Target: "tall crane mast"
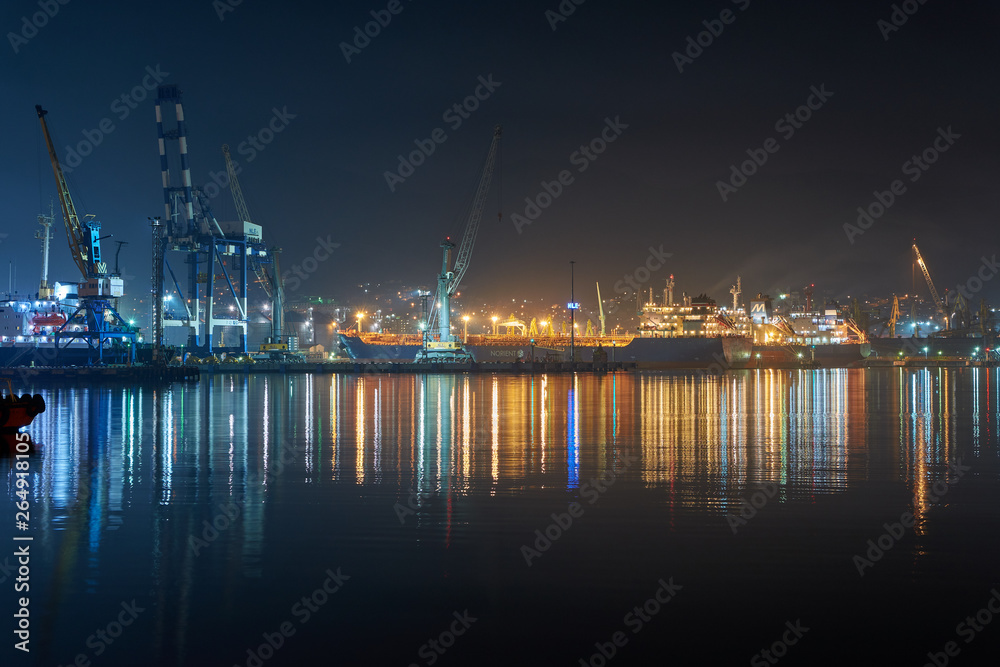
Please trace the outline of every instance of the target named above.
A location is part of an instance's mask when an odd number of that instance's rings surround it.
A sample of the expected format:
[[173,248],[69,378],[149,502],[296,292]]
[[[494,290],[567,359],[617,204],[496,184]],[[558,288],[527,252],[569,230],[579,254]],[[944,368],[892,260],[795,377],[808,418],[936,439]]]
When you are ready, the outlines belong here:
[[48,216],[42,215],[38,215],[38,223],[42,226],[41,230],[36,231],[35,238],[42,241],[42,270],[38,296],[40,299],[47,300],[51,299],[55,293],[48,281],[49,266],[50,244],[52,238],[51,227],[54,223],[53,203],[50,200],[50,211]]
[[948,317],[945,311],[944,305],[935,287],[925,263],[919,250],[914,240],[912,247],[915,255],[915,259],[923,274],[938,312],[942,316],[946,329],[948,325]]
[[734,285],[732,285],[730,291],[733,297],[733,313],[737,313],[739,306],[739,300],[742,292],[741,283],[741,276],[737,276],[737,283]]
[[[417,355],[416,360],[453,361],[469,361],[473,358],[464,348],[462,343],[450,333],[450,298],[456,294],[469,265],[497,158],[503,127],[496,125],[492,141],[471,207],[469,217],[453,268],[449,270],[452,250],[456,245],[448,238],[440,244],[443,250],[442,268],[438,278],[437,290],[430,314],[425,325],[422,348]],[[436,325],[437,333],[433,333]]]

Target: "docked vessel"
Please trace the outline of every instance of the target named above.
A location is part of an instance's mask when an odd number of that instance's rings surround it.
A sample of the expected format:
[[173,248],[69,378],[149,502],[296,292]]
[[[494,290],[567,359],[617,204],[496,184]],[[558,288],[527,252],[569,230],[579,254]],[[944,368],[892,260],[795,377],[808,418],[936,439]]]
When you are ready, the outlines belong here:
[[796,310],[775,308],[770,296],[759,293],[751,302],[749,321],[753,337],[752,366],[774,368],[807,367],[847,367],[860,365],[872,352],[866,335],[834,305],[815,310],[811,306],[811,291],[807,291],[807,304],[804,309]]
[[[609,361],[636,362],[641,369],[708,368],[715,364],[722,368],[737,368],[746,366],[750,362],[752,346],[749,339],[733,336],[656,337],[631,335],[615,336],[576,336],[572,343],[568,335],[534,337],[499,335],[470,335],[464,347],[476,362],[509,362],[570,360],[571,347],[575,347],[576,359],[585,362],[593,361],[595,351],[605,352]],[[394,335],[390,334],[343,333],[338,336],[341,347],[351,359],[410,362],[414,360],[421,347],[422,336],[418,334]]]
[[[87,330],[87,323],[81,320],[70,320],[79,305],[72,296],[30,299],[14,295],[0,299],[0,366],[31,365],[38,366],[87,364],[92,350],[84,339],[63,340],[57,345],[56,339],[59,332],[70,333]],[[58,293],[63,294],[62,287],[57,282]]]
[[[604,354],[609,361],[631,362],[644,369],[704,369],[721,370],[746,367],[751,361],[752,342],[741,331],[720,319],[714,301],[704,296],[686,300],[683,304],[665,307],[647,303],[642,307],[639,328],[633,333],[614,335],[571,335],[550,330],[540,335],[523,326],[518,334],[492,335],[468,335],[463,345],[476,362],[547,360],[556,361],[569,360],[574,347],[576,361],[593,362],[595,353]],[[421,348],[421,334],[396,334],[348,333],[339,335],[340,346],[351,359],[413,361]]]
[[[606,352],[609,360],[635,363],[641,369],[701,369],[716,372],[732,369],[810,367],[814,366],[843,367],[859,365],[872,353],[867,338],[835,304],[814,311],[810,297],[805,308],[775,307],[769,295],[759,294],[750,301],[749,313],[740,305],[741,283],[739,278],[731,291],[734,295],[732,307],[721,307],[708,295],[689,296],[684,294],[677,303],[673,297],[674,276],[670,276],[661,300],[652,295],[639,309],[639,324],[635,332],[622,335],[577,335],[572,343],[569,334],[539,335],[518,322],[521,333],[512,335],[468,335],[463,345],[476,362],[546,360],[570,360],[570,346],[575,344],[577,361],[592,361],[596,351]],[[353,360],[412,361],[421,349],[422,335],[416,334],[343,333],[339,335],[340,347]]]

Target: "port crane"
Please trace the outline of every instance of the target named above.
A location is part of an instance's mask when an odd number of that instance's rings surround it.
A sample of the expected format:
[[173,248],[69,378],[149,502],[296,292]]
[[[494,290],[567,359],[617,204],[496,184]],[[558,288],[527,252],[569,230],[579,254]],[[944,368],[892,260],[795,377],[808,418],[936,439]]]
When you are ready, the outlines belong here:
[[474,360],[459,338],[450,333],[450,299],[455,295],[468,267],[478,231],[486,198],[498,156],[502,128],[498,125],[494,129],[492,141],[470,210],[468,220],[454,265],[451,269],[451,251],[457,246],[447,237],[440,245],[443,252],[441,271],[438,276],[436,294],[427,319],[424,324],[422,349],[417,352],[415,361],[469,362]]
[[599,310],[600,333],[601,337],[605,335],[605,327],[606,323],[605,314],[603,310],[603,303],[601,299],[600,291],[599,282],[597,282],[597,291]]
[[948,327],[948,323],[949,319],[942,301],[937,291],[921,254],[914,239],[912,247],[917,265],[920,267],[934,302],[936,309],[943,319],[946,330]]
[[[159,85],[154,107],[164,196],[164,213],[161,224],[153,224],[154,265],[153,282],[157,291],[154,297],[154,322],[187,329],[189,350],[211,354],[219,350],[247,353],[247,274],[252,262],[267,263],[271,261],[269,252],[263,242],[261,227],[244,220],[220,224],[210,208],[210,187],[221,188],[216,182],[199,188],[193,185],[188,152],[187,129],[181,91],[176,84]],[[157,309],[162,309],[165,296],[162,291],[164,269],[169,273],[184,309],[183,318],[160,318]],[[166,257],[166,251],[183,252],[187,271],[187,286],[183,289]],[[216,327],[231,327],[240,329],[239,344],[224,350],[214,336]],[[162,343],[162,325],[154,330],[154,346]],[[171,168],[171,163],[179,158],[179,172]],[[228,313],[223,307],[223,298],[229,302]],[[175,147],[178,154],[170,157]]]
[[[134,361],[137,331],[123,320],[114,307],[112,299],[123,296],[123,281],[120,276],[109,274],[107,265],[102,258],[100,241],[105,237],[100,236],[101,224],[90,215],[80,219],[62,170],[45,118],[48,112],[36,104],[35,109],[41,125],[55,179],[71,255],[83,278],[78,287],[78,305],[74,311],[54,334],[57,352],[75,340],[84,340],[90,349],[90,362],[103,363],[106,344],[126,346],[129,362]],[[82,319],[85,329],[79,327]]]
[[[261,352],[281,353],[288,352],[288,342],[283,339],[284,299],[284,286],[281,277],[278,256],[282,248],[270,248],[273,261],[273,275],[268,271],[265,263],[252,256],[249,263],[265,293],[271,301],[271,336],[261,347]],[[229,185],[239,219],[248,223],[253,223],[239,182],[237,166],[231,156],[228,144],[223,144],[222,150],[226,164]]]
[[893,303],[889,319],[883,323],[883,326],[880,332],[880,338],[888,330],[889,334],[888,338],[895,338],[895,331],[900,315],[898,296],[893,295]]

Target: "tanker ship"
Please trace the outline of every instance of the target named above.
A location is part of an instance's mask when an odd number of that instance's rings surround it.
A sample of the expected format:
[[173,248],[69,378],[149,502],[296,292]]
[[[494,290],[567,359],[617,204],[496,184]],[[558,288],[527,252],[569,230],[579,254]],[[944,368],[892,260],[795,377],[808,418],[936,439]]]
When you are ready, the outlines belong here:
[[[634,362],[641,369],[712,369],[743,368],[751,363],[752,341],[718,317],[715,302],[703,296],[669,308],[646,303],[641,310],[641,324],[635,333],[605,335],[590,333],[573,336],[553,331],[550,324],[540,332],[517,321],[505,322],[509,334],[469,335],[461,342],[476,362],[560,361],[569,360],[574,347],[577,361],[593,362],[595,351],[605,353],[609,361]],[[422,334],[349,333],[339,334],[339,346],[352,360],[413,361],[422,347]]]
[[[607,360],[633,362],[641,369],[703,369],[715,372],[731,369],[759,368],[845,367],[860,365],[872,353],[866,334],[854,327],[835,304],[815,311],[809,298],[803,309],[775,308],[770,295],[759,294],[751,300],[749,314],[739,305],[740,279],[733,287],[733,308],[721,307],[705,293],[694,297],[683,295],[679,303],[673,303],[673,279],[671,275],[661,301],[655,301],[652,294],[639,311],[639,325],[633,333],[614,335],[577,335],[574,341],[577,361],[591,361],[598,348],[607,354]],[[570,360],[571,336],[543,329],[541,334],[517,321],[503,324],[515,332],[502,335],[470,335],[462,342],[475,361]],[[339,335],[340,347],[351,359],[413,361],[422,346],[422,334],[388,334],[347,332]]]

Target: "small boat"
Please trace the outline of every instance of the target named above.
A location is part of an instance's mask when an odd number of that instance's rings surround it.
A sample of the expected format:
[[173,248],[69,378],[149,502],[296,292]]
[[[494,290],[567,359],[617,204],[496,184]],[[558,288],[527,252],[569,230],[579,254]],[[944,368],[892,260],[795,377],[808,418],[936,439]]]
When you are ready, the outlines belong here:
[[0,431],[13,431],[30,424],[37,415],[45,411],[45,402],[42,396],[38,394],[33,395],[25,394],[19,397],[15,394],[10,380],[6,378],[7,390],[7,396],[0,395]]

